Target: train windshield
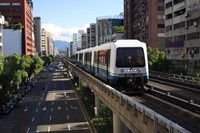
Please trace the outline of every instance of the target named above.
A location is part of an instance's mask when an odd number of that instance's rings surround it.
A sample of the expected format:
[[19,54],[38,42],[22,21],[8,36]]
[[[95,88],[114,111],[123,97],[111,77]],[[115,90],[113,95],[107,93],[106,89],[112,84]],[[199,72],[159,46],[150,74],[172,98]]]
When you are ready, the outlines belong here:
[[119,48],[117,49],[116,62],[116,67],[143,67],[145,66],[144,53],[143,49],[138,47],[134,47],[136,48]]

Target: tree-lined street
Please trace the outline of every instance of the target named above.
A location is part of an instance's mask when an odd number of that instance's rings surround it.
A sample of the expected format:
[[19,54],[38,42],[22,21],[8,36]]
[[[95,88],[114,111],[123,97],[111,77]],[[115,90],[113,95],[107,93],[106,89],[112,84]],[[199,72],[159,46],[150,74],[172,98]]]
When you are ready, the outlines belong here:
[[78,100],[73,89],[73,85],[71,81],[64,75],[64,72],[57,71],[51,72],[46,71],[41,74],[43,75],[31,90],[31,92],[23,101],[20,107],[16,109],[8,116],[1,120],[0,125],[0,131],[3,132],[9,133],[13,132],[17,133],[46,132],[61,132],[84,133],[90,133],[88,122],[86,121],[78,102]]

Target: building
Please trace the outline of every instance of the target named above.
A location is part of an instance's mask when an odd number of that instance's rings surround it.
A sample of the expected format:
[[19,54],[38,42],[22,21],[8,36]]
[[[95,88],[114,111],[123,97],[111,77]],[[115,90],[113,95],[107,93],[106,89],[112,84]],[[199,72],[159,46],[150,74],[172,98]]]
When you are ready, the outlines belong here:
[[2,49],[3,51],[3,25],[5,22],[4,16],[1,15],[1,12],[0,15],[0,53],[3,53]]
[[86,32],[85,34],[84,30],[80,30],[78,31],[77,40],[77,50],[85,49],[86,47],[86,39],[87,41]]
[[30,55],[28,54],[34,55],[35,53],[35,48],[33,38],[33,16],[32,14],[33,4],[32,0],[1,0],[0,3],[0,12],[5,16],[5,20],[10,24],[8,25],[20,23],[23,25],[22,33],[22,54],[25,54]]
[[157,48],[163,50],[164,50],[165,46],[165,28],[164,19],[165,21],[164,12],[164,0],[149,0],[151,1],[145,0],[124,0],[124,29],[125,39],[137,39],[139,40],[147,43],[147,45],[153,48]]
[[72,51],[72,55],[75,55],[77,51],[77,44],[78,38],[77,37],[77,33],[74,33],[73,36],[73,43],[72,41],[73,46]]
[[96,23],[92,23],[91,22],[90,27],[87,28],[87,37],[86,44],[86,48],[93,47],[97,46],[96,45]]
[[41,44],[41,55],[48,55],[48,35],[47,31],[43,28],[42,27],[42,31]]
[[39,17],[34,17],[34,29],[35,43],[36,53],[37,55],[41,55],[41,18]]
[[171,60],[179,66],[181,66],[187,70],[191,70],[195,61],[199,61],[200,59],[200,0],[165,0],[165,18],[166,16],[165,22],[166,32],[165,30],[166,38],[166,49],[167,59]]
[[112,33],[113,35],[112,28],[115,26],[123,26],[123,23],[124,17],[120,15],[116,15],[114,16],[109,16],[97,17],[96,20],[96,44],[97,46],[101,44],[103,44],[107,42],[111,42],[112,40]]
[[[15,53],[19,54],[17,55],[22,55],[22,41],[23,31],[21,30],[4,29],[3,29],[3,45],[4,43],[3,48],[3,59],[8,56],[13,55]],[[12,36],[12,40],[11,38]]]

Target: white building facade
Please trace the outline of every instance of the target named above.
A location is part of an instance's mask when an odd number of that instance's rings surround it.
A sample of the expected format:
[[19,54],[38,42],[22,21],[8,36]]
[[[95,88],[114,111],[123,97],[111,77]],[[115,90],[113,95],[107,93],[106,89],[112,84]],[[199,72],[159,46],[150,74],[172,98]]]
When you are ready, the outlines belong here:
[[3,30],[3,58],[4,58],[13,54],[16,53],[20,55],[22,54],[22,30],[5,29],[4,29]]

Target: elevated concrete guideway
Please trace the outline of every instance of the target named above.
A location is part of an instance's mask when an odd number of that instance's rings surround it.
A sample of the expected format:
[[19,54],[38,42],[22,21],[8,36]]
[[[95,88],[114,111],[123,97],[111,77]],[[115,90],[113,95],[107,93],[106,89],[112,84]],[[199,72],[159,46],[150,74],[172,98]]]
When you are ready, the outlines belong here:
[[80,80],[84,81],[93,91],[99,98],[103,102],[107,105],[120,120],[134,133],[184,133],[188,133],[190,132],[175,123],[167,119],[150,109],[146,107],[127,96],[123,94],[109,86],[105,84],[99,80],[93,77],[89,74],[83,71],[70,62],[68,62],[69,67],[70,65],[70,70],[74,72],[78,75]]

